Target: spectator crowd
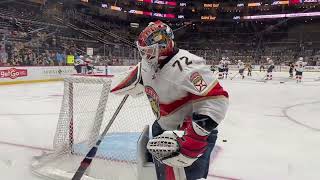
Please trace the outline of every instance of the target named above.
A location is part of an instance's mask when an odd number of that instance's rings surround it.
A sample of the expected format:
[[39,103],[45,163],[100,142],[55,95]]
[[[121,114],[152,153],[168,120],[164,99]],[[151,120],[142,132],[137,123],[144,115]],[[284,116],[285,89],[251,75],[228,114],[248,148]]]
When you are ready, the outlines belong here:
[[[65,25],[60,23],[54,22],[46,16],[55,11],[48,9],[41,9],[32,7],[6,6],[0,7],[0,66],[58,66],[67,65],[67,56],[71,55],[75,57],[86,54],[86,48],[90,47],[94,48],[94,55],[95,63],[99,65],[131,65],[137,63],[139,59],[139,54],[136,49],[125,44],[115,36],[117,34],[123,38],[133,41],[135,35],[131,33],[126,23],[117,22],[116,18],[110,19],[105,22],[100,18],[93,17],[79,12],[73,9],[65,10],[62,17],[69,20],[80,28],[80,32],[71,29]],[[241,60],[247,63],[256,64],[262,64],[267,57],[272,58],[276,64],[287,64],[296,60],[298,57],[303,56],[310,65],[320,65],[320,48],[319,44],[305,43],[301,43],[301,40],[293,42],[289,39],[280,42],[279,38],[269,38],[262,41],[252,34],[235,34],[203,33],[180,30],[180,36],[178,30],[176,41],[178,47],[186,49],[208,60],[208,64],[217,64],[223,56],[228,57],[234,62]],[[96,37],[111,43],[102,43],[93,38],[86,36],[84,32],[90,32]],[[97,26],[108,31],[108,33],[101,32]]]

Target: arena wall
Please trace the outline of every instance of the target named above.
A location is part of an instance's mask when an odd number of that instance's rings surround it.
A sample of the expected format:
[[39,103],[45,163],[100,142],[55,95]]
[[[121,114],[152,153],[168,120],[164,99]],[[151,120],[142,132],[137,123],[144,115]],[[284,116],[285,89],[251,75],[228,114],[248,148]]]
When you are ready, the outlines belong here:
[[[64,76],[75,74],[77,74],[73,66],[47,66],[25,67],[0,67],[0,85],[16,84],[23,83],[45,82],[62,80]],[[106,75],[111,76],[128,71],[133,67],[131,66],[96,66],[94,72],[95,75]],[[305,72],[320,72],[320,66],[305,66]],[[276,66],[275,69],[276,72],[285,72],[289,71],[289,66]],[[238,70],[237,65],[230,65],[229,68],[231,70]],[[254,71],[260,71],[260,65],[254,65],[253,68]]]
[[0,85],[16,84],[23,83],[45,82],[62,80],[65,75],[70,75],[75,73],[74,67],[72,66],[44,66],[26,67],[21,66],[17,67],[0,67]]

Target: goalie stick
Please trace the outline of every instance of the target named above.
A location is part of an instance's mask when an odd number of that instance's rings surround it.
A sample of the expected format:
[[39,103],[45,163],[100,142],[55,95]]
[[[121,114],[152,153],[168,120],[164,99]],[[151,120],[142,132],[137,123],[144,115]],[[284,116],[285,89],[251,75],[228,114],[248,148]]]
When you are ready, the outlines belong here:
[[112,117],[109,122],[105,128],[103,132],[95,144],[86,155],[86,156],[81,162],[76,172],[72,178],[72,180],[80,180],[84,174],[87,169],[90,165],[97,152],[98,148],[104,137],[113,123],[118,114],[122,108],[124,104],[129,96],[127,93],[124,98],[122,100]]

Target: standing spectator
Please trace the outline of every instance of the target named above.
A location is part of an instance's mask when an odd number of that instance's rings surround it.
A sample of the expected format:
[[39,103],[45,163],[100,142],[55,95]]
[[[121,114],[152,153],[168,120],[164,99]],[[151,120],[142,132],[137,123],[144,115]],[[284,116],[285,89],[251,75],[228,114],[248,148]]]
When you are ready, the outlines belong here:
[[0,66],[3,66],[7,64],[8,57],[8,53],[7,55],[6,51],[4,42],[0,42]]
[[59,66],[63,66],[65,64],[64,60],[65,61],[64,55],[61,53],[57,52],[56,55],[56,59],[58,63]]

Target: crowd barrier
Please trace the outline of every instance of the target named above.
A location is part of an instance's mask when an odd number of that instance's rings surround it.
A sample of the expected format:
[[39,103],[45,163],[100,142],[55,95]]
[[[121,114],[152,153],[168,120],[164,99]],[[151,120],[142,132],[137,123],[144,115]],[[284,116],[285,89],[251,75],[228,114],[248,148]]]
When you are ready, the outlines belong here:
[[[23,67],[0,67],[0,85],[24,83],[40,82],[57,81],[62,80],[64,76],[75,74],[77,74],[73,66],[45,66]],[[94,71],[94,75],[103,75],[112,76],[121,73],[125,72],[133,68],[133,66],[95,66]],[[320,66],[305,66],[305,72],[320,72]],[[289,71],[289,66],[275,66],[275,72],[285,72]],[[237,65],[230,65],[229,68],[231,70],[238,70]],[[260,65],[253,65],[253,70],[258,71],[260,70]]]
[[0,67],[0,85],[14,84],[25,83],[42,82],[55,81],[62,80],[64,76],[69,75],[76,73],[73,66],[40,66],[28,67],[21,66],[17,67]]

